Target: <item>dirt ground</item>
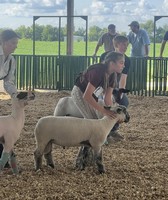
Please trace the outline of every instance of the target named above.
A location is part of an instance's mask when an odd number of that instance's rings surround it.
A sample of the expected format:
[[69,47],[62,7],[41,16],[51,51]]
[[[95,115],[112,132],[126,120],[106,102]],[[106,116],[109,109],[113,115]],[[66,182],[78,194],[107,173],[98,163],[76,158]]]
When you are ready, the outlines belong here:
[[[168,97],[141,97],[129,95],[130,104],[128,110],[132,120],[127,124],[121,124],[120,131],[125,136],[125,141],[121,142],[113,143],[103,146],[104,162],[106,169],[106,173],[102,175],[98,175],[96,168],[91,166],[82,171],[76,171],[74,167],[75,158],[78,151],[78,147],[68,148],[64,149],[55,145],[53,151],[54,159],[56,166],[55,170],[47,168],[43,161],[43,172],[34,172],[34,166],[33,153],[35,149],[35,141],[33,133],[34,128],[39,118],[43,116],[52,115],[55,107],[60,97],[69,95],[69,92],[64,91],[60,92],[36,92],[36,99],[29,104],[25,110],[26,117],[25,126],[20,138],[15,146],[14,150],[17,155],[18,163],[22,171],[18,176],[12,175],[10,171],[6,171],[0,174],[0,200],[32,200],[36,199],[41,200],[104,200],[102,199],[113,200],[168,200]],[[8,95],[0,95],[0,115],[6,115],[11,113],[11,101]]]

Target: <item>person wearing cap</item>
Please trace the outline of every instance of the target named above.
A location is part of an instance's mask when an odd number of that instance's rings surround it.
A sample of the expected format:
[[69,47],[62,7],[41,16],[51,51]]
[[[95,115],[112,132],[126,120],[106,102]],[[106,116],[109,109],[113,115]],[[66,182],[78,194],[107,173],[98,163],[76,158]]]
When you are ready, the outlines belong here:
[[109,26],[108,24],[108,32],[103,34],[99,39],[95,49],[95,51],[93,55],[93,56],[97,56],[96,55],[100,47],[104,44],[104,51],[106,52],[110,51],[114,51],[113,40],[114,37],[120,34],[116,33],[116,26],[114,24],[110,24]]
[[140,26],[138,22],[137,21],[133,21],[127,26],[130,26],[131,30],[132,31],[128,34],[128,38],[130,45],[131,43],[132,48],[131,49],[131,57],[148,57],[149,55],[149,48],[150,42],[148,34],[144,29],[140,29]]
[[168,32],[167,30],[164,36],[161,44],[160,53],[160,57],[162,57],[162,53],[163,54],[166,43],[168,40]]
[[[1,32],[0,37],[0,80],[3,80],[3,84],[4,88],[8,94],[12,97],[17,93],[17,89],[15,83],[15,74],[16,66],[14,57],[11,55],[15,50],[17,47],[19,36],[12,30],[8,29]],[[3,150],[3,146],[4,145],[0,144],[0,158]],[[9,167],[9,165],[7,162],[6,167]]]

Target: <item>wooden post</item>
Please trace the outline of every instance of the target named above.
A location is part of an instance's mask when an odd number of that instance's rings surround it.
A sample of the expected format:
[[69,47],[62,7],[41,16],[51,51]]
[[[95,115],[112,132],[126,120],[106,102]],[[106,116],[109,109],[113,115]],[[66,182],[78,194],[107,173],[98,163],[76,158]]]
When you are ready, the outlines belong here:
[[74,0],[67,0],[67,55],[72,55],[73,53],[73,38],[74,22],[74,18],[71,16],[74,16]]

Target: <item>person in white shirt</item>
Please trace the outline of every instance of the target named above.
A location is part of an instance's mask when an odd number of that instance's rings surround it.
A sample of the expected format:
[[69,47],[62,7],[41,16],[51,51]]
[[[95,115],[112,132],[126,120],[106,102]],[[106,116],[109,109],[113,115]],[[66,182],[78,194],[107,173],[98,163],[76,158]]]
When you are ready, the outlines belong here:
[[[19,36],[12,30],[8,29],[1,32],[0,37],[0,80],[3,80],[3,84],[4,88],[8,94],[12,97],[17,94],[17,89],[15,83],[15,75],[16,65],[14,57],[13,58],[12,54],[15,50],[17,47]],[[0,158],[2,153],[3,149],[3,146],[0,140]],[[5,167],[9,167],[9,166],[8,162]]]

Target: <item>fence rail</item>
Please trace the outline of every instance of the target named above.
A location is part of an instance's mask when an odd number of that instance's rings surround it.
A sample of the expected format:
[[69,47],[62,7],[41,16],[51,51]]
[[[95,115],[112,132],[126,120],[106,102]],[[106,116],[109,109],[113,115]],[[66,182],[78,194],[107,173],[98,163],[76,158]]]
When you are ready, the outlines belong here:
[[[84,70],[90,65],[99,61],[99,57],[94,58],[87,56],[49,56],[43,55],[45,56],[37,55],[39,56],[25,55],[15,55],[16,63],[17,61],[16,80],[18,89],[27,89],[31,88],[35,89],[64,90],[71,90],[74,84],[74,80],[79,73]],[[127,87],[131,92],[133,94],[139,95],[150,96],[161,95],[168,96],[168,59],[166,58],[161,59],[155,58],[131,58],[131,64],[127,80]]]

